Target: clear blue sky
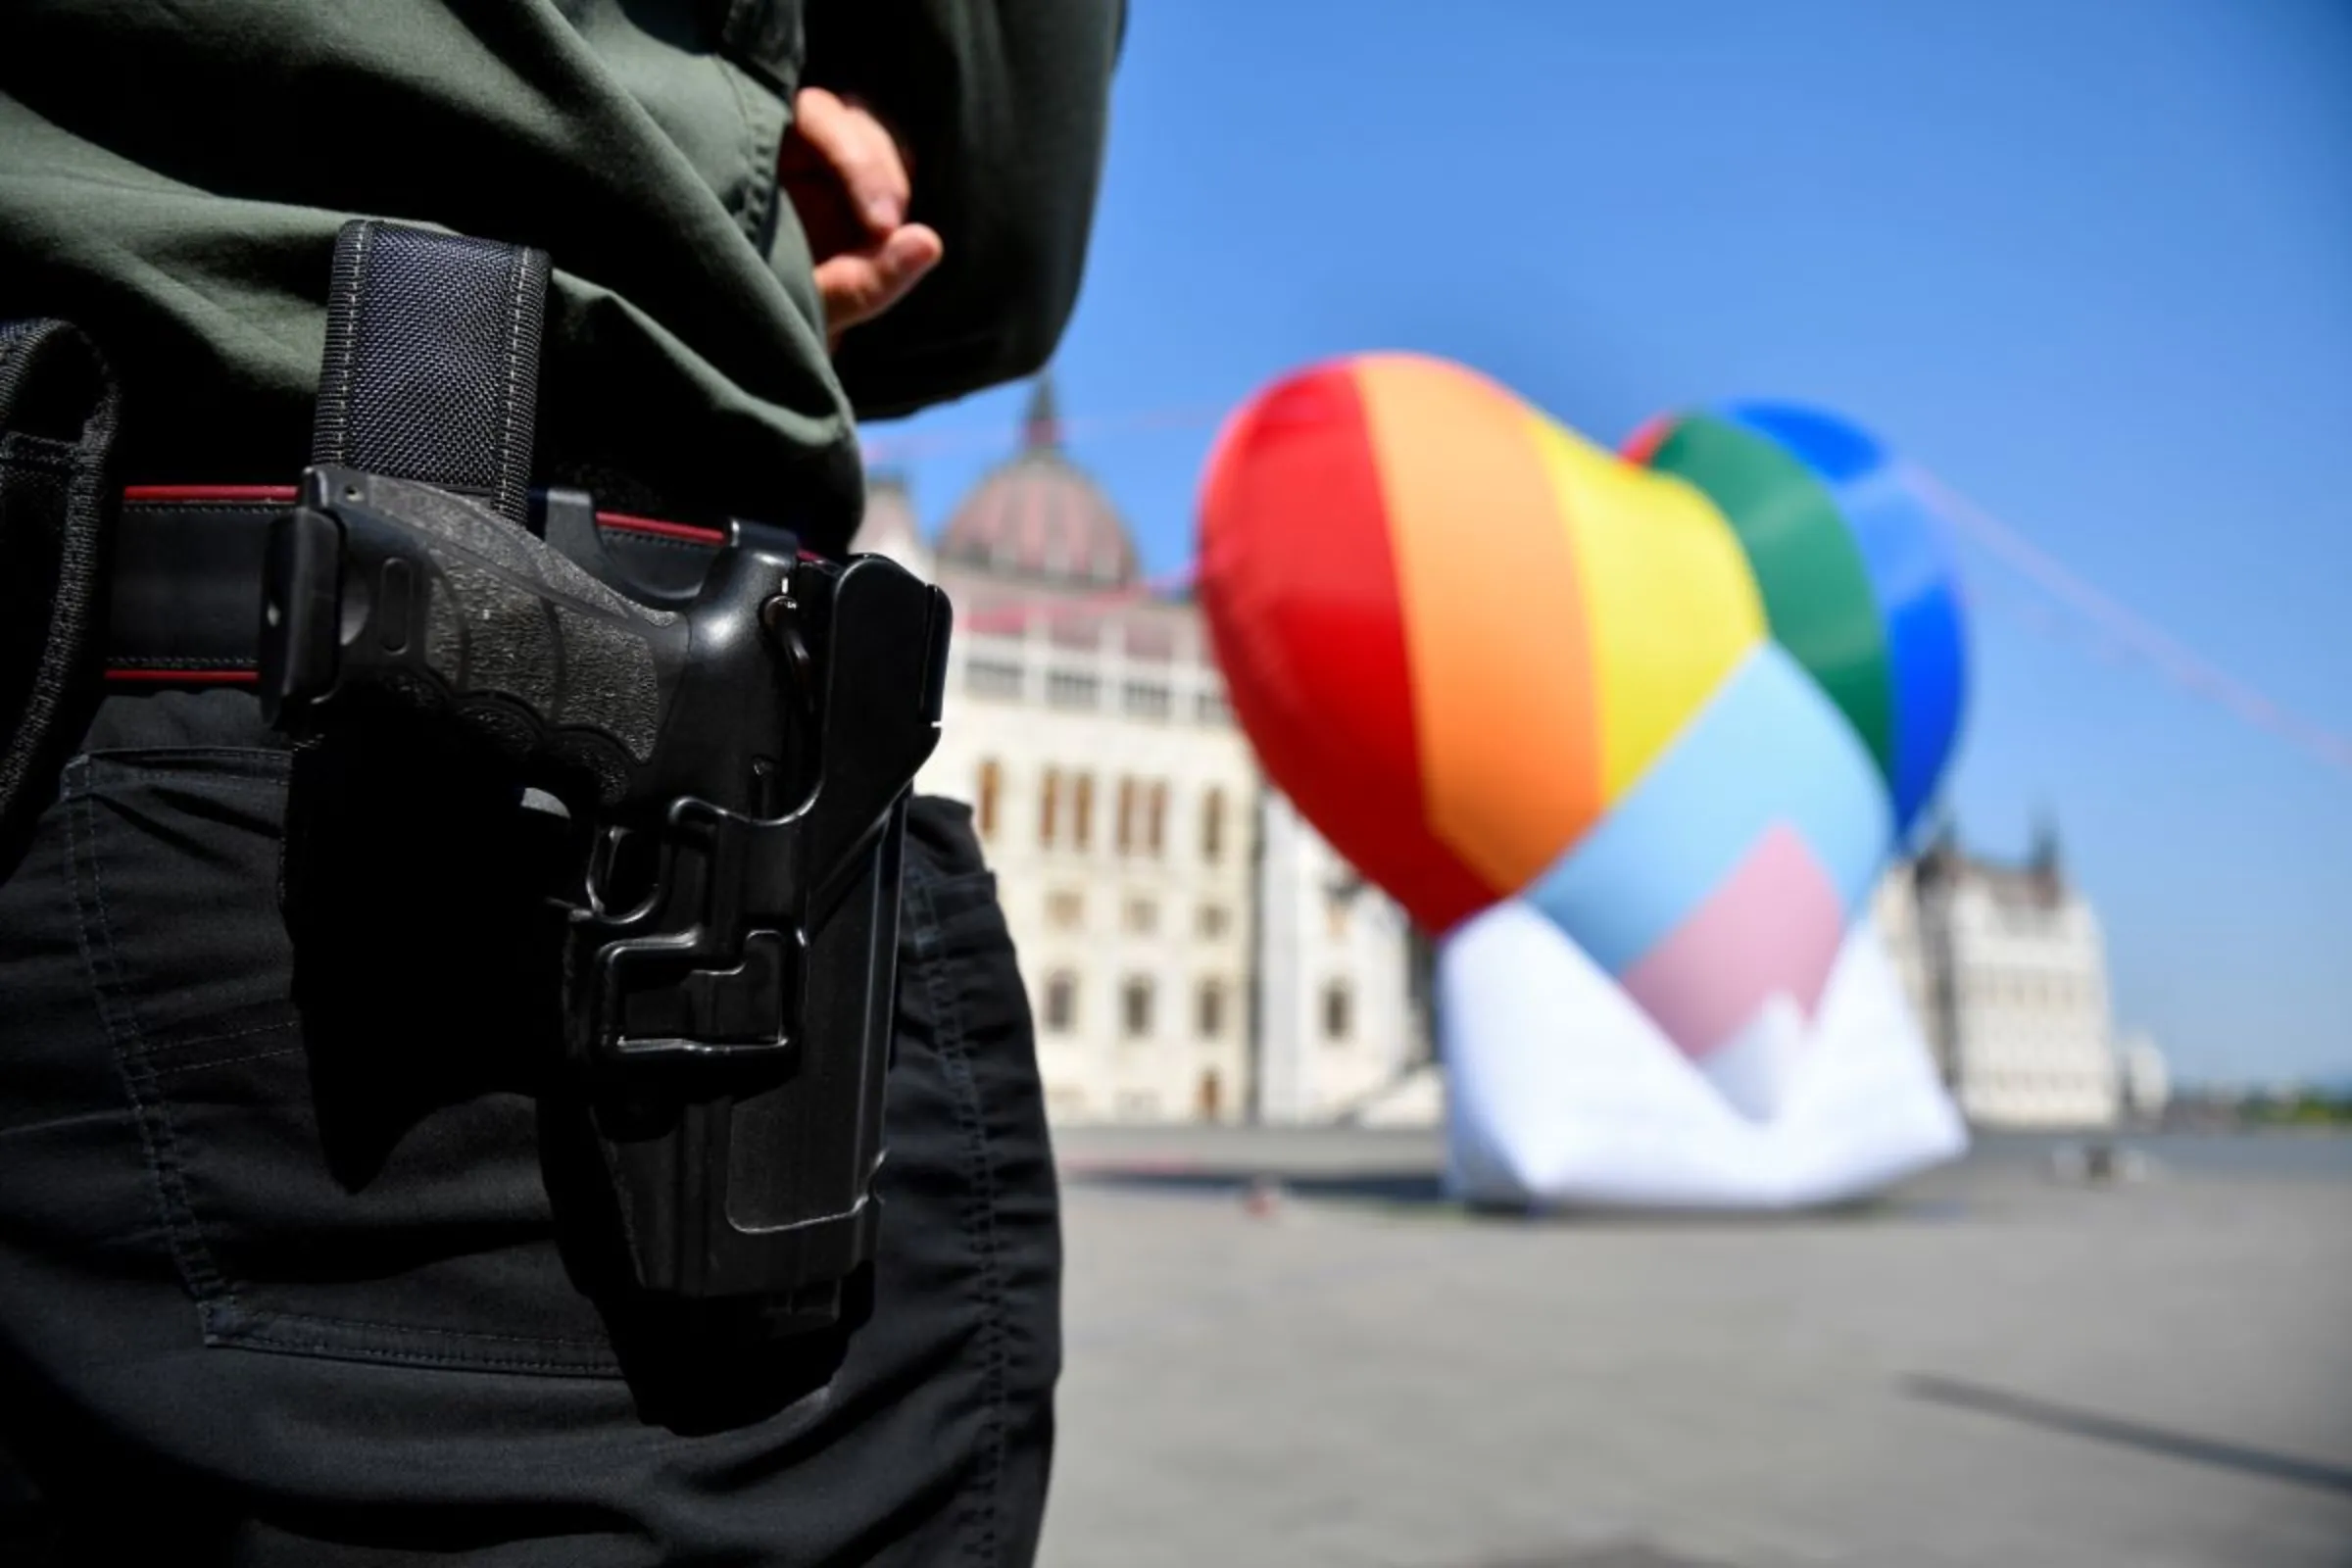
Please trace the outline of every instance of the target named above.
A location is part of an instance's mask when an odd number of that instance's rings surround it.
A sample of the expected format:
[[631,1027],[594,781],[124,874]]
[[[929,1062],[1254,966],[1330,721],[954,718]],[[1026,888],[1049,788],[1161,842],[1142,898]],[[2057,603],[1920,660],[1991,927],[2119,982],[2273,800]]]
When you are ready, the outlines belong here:
[[[1940,9],[1876,0],[1717,0],[1662,7],[1558,0],[1137,0],[1115,98],[1111,154],[1086,290],[1056,366],[1074,449],[1132,516],[1152,569],[1188,562],[1195,478],[1213,430],[1198,419],[1145,428],[1126,416],[1229,407],[1283,370],[1340,351],[1413,347],[1476,365],[1592,437],[1613,442],[1652,411],[1742,395],[1809,399],[1856,415],[2084,577],[2243,680],[2334,731],[2352,733],[2352,7],[2341,0],[2014,0]],[[2106,923],[2120,1020],[2153,1029],[2184,1076],[2211,1081],[2352,1075],[2352,778],[2037,623],[2034,589],[1973,551],[1975,711],[1949,797],[1974,847],[2018,854],[2044,810]],[[927,522],[1007,447],[1022,393],[1001,390],[873,434],[899,443]]]

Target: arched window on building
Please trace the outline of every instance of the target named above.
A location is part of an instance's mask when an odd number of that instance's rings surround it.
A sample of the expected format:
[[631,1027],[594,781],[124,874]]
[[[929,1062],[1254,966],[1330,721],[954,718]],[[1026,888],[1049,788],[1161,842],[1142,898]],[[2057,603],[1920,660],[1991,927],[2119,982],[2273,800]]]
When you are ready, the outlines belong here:
[[1336,888],[1327,888],[1325,892],[1325,906],[1327,938],[1334,943],[1346,940],[1348,932],[1351,901],[1346,893]]
[[1128,1039],[1145,1039],[1152,1033],[1152,1009],[1153,996],[1152,983],[1147,977],[1129,977],[1122,989],[1122,1017],[1124,1033]]
[[1226,988],[1221,981],[1211,979],[1200,982],[1198,994],[1198,1034],[1203,1041],[1220,1039],[1224,1031],[1226,1008]]
[[1074,779],[1072,808],[1072,840],[1075,848],[1081,851],[1089,849],[1091,840],[1092,801],[1092,774],[1081,773]]
[[984,839],[993,839],[996,830],[999,797],[1002,785],[1002,770],[997,759],[984,759],[979,764],[975,808],[977,832]]
[[1134,844],[1137,809],[1137,785],[1132,778],[1122,777],[1119,782],[1117,804],[1116,848],[1122,856],[1131,852]]
[[1222,788],[1211,788],[1206,795],[1203,810],[1202,833],[1202,854],[1205,861],[1214,865],[1222,858],[1226,800]]
[[1162,854],[1168,791],[1165,782],[1155,781],[1151,785],[1146,838],[1148,853],[1156,859]]
[[1325,985],[1322,996],[1323,1029],[1325,1041],[1334,1044],[1345,1043],[1349,1037],[1352,1025],[1352,1000],[1350,988],[1345,980],[1334,980]]
[[1078,981],[1075,975],[1067,971],[1058,971],[1049,978],[1046,990],[1044,1022],[1048,1033],[1066,1035],[1076,1028]]
[[1197,1119],[1205,1122],[1220,1121],[1222,1114],[1222,1087],[1220,1075],[1212,1068],[1201,1073],[1197,1092],[1195,1108]]
[[1434,1025],[1436,987],[1436,944],[1416,922],[1405,926],[1406,961],[1406,993],[1410,1060],[1414,1064],[1440,1059],[1440,1048]]
[[1057,770],[1048,768],[1043,775],[1041,785],[1039,828],[1039,842],[1042,847],[1053,848],[1056,839],[1060,785],[1060,776]]

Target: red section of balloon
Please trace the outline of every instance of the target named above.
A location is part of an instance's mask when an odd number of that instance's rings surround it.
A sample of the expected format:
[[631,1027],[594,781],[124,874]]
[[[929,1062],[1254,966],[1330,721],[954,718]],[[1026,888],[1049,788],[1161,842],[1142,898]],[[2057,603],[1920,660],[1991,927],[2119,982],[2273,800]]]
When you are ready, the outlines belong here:
[[1244,407],[1223,431],[1208,464],[1201,501],[1200,593],[1209,629],[1235,709],[1268,774],[1342,856],[1397,900],[1427,930],[1444,931],[1496,897],[1429,832],[1424,811],[1403,627],[1378,472],[1360,400],[1348,368],[1323,366],[1278,383]]

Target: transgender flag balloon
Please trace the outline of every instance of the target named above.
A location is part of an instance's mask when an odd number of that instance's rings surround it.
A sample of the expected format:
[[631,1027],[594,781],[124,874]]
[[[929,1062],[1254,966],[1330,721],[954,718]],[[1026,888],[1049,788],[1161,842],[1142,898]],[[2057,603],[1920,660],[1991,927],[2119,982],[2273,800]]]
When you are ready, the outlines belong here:
[[1965,670],[1953,575],[1934,525],[1870,437],[1827,416],[1762,405],[1653,424],[1636,439],[1631,462],[1586,441],[1474,371],[1415,355],[1364,355],[1310,368],[1263,390],[1231,419],[1211,456],[1201,497],[1200,594],[1235,709],[1271,777],[1339,851],[1438,934],[1508,899],[1530,906],[1563,932],[1747,1115],[1770,1116],[1780,1078],[1727,1053],[1776,1000],[1813,1017],[1853,922],[1894,845],[1929,800],[1953,750]]

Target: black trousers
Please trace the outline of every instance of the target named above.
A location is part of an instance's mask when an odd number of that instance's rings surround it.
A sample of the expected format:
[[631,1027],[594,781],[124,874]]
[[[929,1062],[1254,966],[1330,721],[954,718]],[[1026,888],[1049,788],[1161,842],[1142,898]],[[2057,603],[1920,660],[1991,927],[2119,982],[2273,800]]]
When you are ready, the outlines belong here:
[[911,814],[880,1252],[861,1325],[777,1344],[736,1339],[724,1326],[657,1320],[603,1284],[593,1246],[568,1233],[558,1144],[545,1119],[533,908],[513,819],[429,766],[354,780],[349,809],[379,824],[334,893],[326,958],[297,959],[278,886],[290,765],[242,693],[112,698],[0,901],[0,1551],[6,1561],[571,1564],[1027,1563],[1043,1512],[1059,1349],[1057,1203],[1028,1013],[996,892],[961,807],[921,800]]

